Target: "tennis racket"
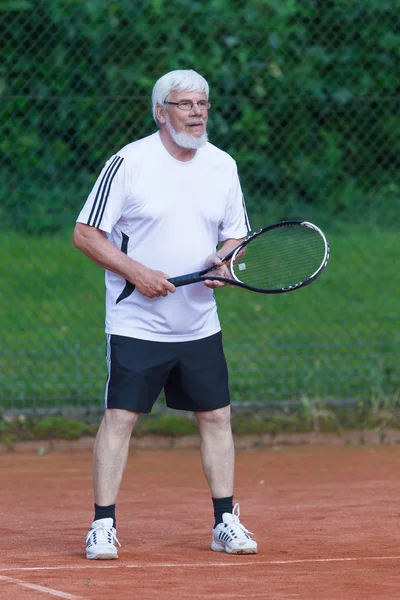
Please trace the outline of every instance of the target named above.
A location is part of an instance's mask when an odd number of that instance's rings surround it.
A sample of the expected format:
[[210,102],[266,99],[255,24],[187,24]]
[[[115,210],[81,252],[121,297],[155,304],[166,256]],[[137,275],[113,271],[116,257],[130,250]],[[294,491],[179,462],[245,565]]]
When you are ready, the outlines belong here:
[[221,277],[212,274],[216,268],[214,264],[198,272],[170,278],[169,281],[178,287],[207,280],[220,281],[256,292],[271,294],[285,293],[299,289],[313,282],[324,270],[329,259],[329,244],[321,229],[309,222],[296,220],[292,220],[277,223],[261,229],[248,237],[220,261],[228,265],[231,277]]

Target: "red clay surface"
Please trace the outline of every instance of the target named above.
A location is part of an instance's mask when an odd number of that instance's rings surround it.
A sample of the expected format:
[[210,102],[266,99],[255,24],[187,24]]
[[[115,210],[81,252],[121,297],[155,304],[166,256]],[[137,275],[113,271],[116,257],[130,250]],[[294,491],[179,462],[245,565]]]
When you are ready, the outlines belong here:
[[209,549],[212,520],[212,506],[201,468],[199,453],[194,450],[132,451],[117,505],[117,529],[121,547],[119,561],[87,561],[84,557],[84,538],[92,519],[91,454],[12,454],[0,456],[0,502],[2,549],[0,556],[0,593],[2,600],[65,598],[69,600],[180,599],[227,600],[241,598],[281,600],[392,600],[400,598],[400,448],[395,446],[368,447],[312,446],[237,452],[235,500],[240,502],[243,523],[254,533],[260,547],[258,555],[236,556],[213,552]]

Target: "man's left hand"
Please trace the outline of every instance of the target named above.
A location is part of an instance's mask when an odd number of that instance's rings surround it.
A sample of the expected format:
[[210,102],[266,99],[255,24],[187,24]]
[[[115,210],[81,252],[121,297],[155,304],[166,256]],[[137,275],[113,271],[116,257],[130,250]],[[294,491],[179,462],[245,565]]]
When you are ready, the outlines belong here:
[[[232,277],[229,269],[227,265],[220,260],[218,256],[214,253],[208,257],[205,262],[205,267],[215,265],[215,269],[209,274],[214,276],[223,277],[231,279]],[[209,288],[213,289],[226,286],[227,285],[225,282],[210,280],[205,280],[204,285]],[[229,287],[234,287],[233,285]]]

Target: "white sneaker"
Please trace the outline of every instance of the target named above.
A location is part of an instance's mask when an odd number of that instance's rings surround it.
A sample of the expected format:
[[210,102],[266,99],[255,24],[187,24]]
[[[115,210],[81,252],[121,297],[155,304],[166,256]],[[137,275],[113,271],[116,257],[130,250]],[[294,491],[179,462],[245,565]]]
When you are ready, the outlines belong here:
[[105,518],[94,521],[86,537],[86,559],[101,559],[105,560],[118,558],[117,548],[115,542],[120,546],[120,544],[116,536],[116,530],[113,526],[113,518]]
[[213,537],[211,547],[212,551],[225,552],[232,554],[253,554],[257,553],[257,544],[250,536],[251,532],[246,529],[240,522],[240,508],[238,503],[234,505],[233,513],[224,513],[222,517],[224,522],[219,524],[213,529]]

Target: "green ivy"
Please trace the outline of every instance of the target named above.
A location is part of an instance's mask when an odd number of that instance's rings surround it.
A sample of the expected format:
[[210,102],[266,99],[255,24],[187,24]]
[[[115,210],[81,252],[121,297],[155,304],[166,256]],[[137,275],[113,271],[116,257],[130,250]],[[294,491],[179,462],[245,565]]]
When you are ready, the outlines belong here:
[[0,70],[0,163],[0,226],[33,233],[56,232],[72,223],[105,160],[122,145],[154,131],[150,108],[151,89],[157,77],[174,68],[196,68],[210,81],[213,107],[210,119],[211,140],[233,154],[238,162],[250,214],[271,213],[277,201],[281,217],[291,215],[303,205],[345,217],[385,201],[387,221],[398,211],[400,183],[400,133],[398,69],[400,58],[400,0],[168,0],[154,0],[146,2],[85,0],[0,1],[0,16],[2,63]]

